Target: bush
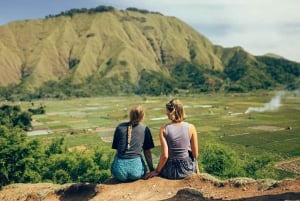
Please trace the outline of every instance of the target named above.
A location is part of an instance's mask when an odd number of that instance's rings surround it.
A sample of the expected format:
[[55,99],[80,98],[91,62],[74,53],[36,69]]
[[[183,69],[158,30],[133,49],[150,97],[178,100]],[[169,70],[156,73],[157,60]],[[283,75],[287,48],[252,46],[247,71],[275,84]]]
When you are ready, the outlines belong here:
[[67,171],[60,169],[58,170],[57,170],[54,172],[52,180],[56,183],[61,184],[67,183],[72,181],[71,180],[70,176]]
[[0,162],[0,187],[11,183],[26,182],[33,182],[40,181],[39,170],[38,165],[34,163],[39,160],[40,154],[40,147],[38,142],[34,141],[27,142],[25,133],[18,128],[8,128],[5,126],[0,126]]
[[244,168],[248,177],[251,177],[257,179],[272,178],[276,178],[276,174],[275,172],[274,165],[273,161],[275,161],[277,156],[272,154],[263,154],[261,155],[260,155],[248,158],[246,162]]
[[224,146],[219,144],[208,144],[204,146],[201,160],[204,171],[210,174],[221,177],[222,178],[229,178],[243,175],[243,171],[241,166],[240,165],[239,157],[238,156],[235,152]]

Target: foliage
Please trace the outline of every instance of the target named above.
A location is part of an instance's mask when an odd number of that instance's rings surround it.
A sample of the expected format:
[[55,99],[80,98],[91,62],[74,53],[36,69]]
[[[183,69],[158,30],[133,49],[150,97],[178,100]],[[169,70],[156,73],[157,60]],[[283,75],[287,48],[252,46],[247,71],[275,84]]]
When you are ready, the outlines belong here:
[[205,145],[201,156],[201,161],[204,171],[210,174],[215,175],[222,178],[228,178],[239,177],[243,176],[256,179],[277,178],[274,168],[274,162],[278,156],[269,153],[263,154],[259,154],[255,156],[251,157],[249,156],[242,159],[232,150],[230,148],[223,145],[214,143],[210,143]]
[[[111,6],[107,6],[101,5],[94,8],[86,9],[88,8],[83,8],[79,9],[75,8],[65,11],[64,11],[59,14],[51,14],[45,17],[46,19],[51,18],[63,16],[67,16],[72,17],[77,14],[85,13],[90,14],[100,13],[107,12],[111,12],[115,10],[115,8]],[[133,7],[129,7],[125,9],[128,11],[137,12],[144,14],[155,14],[162,15],[161,13],[157,12],[149,11],[145,9],[140,9]]]
[[21,182],[31,182],[35,179],[39,178],[37,171],[37,164],[35,163],[38,158],[40,154],[38,153],[40,148],[38,141],[27,142],[25,133],[19,128],[9,128],[5,126],[0,126],[0,144],[1,148],[0,153],[1,156],[0,161],[0,167],[1,171],[0,178],[0,186],[2,186],[10,183]]
[[197,91],[199,92],[205,81],[204,74],[203,70],[198,66],[185,62],[176,65],[173,70],[172,68],[171,74],[172,74],[175,86],[180,89],[188,89],[193,91],[193,92]]
[[[300,86],[294,82],[300,81],[299,80],[300,74],[300,64],[283,59],[279,59],[266,57],[257,57],[258,60],[262,62],[266,65],[266,70],[272,77],[277,83],[288,85],[290,86],[289,88],[293,90],[297,89]],[[295,83],[292,86],[291,83]]]
[[46,110],[45,111],[45,106],[41,105],[37,108],[29,108],[28,111],[29,112],[34,115],[41,114],[45,114]]
[[70,70],[76,67],[80,62],[80,60],[78,59],[71,59],[69,62],[69,68]]
[[65,150],[63,143],[63,138],[55,140],[47,148],[43,149],[39,141],[27,141],[27,136],[20,130],[15,129],[10,130],[3,126],[0,126],[0,144],[2,148],[0,151],[1,156],[0,163],[0,168],[1,172],[0,176],[1,180],[0,187],[8,184],[21,182],[26,183],[49,181],[56,183],[79,182],[89,182],[100,183],[110,177],[110,166],[112,158],[112,153],[108,156],[103,150],[97,149],[91,152],[84,153],[78,152],[70,152]]
[[[44,173],[43,178],[47,180],[51,180],[58,183],[75,182],[89,182],[100,183],[107,179],[110,175],[110,166],[112,157],[108,157],[104,151],[97,148],[91,152],[70,152],[66,151],[62,153],[56,154],[51,154],[48,161],[46,162],[45,167],[43,171]],[[99,153],[102,155],[99,158]],[[64,150],[61,147],[60,150]],[[61,140],[58,141],[61,142]]]
[[[56,15],[51,15],[46,18],[60,17],[60,19],[40,21],[43,25],[49,27],[48,31],[40,32],[38,28],[26,28],[39,25],[29,22],[31,26],[23,26],[21,21],[19,25],[10,24],[11,34],[3,34],[8,36],[12,34],[21,41],[28,40],[26,44],[18,45],[23,47],[22,51],[27,62],[19,63],[2,61],[16,72],[7,72],[14,74],[20,73],[20,78],[16,77],[12,80],[4,79],[0,88],[0,97],[4,100],[14,101],[21,100],[29,100],[41,98],[58,98],[63,99],[71,97],[91,97],[101,95],[139,94],[152,95],[175,93],[182,91],[187,93],[214,92],[220,91],[231,92],[248,92],[263,89],[275,89],[280,88],[297,89],[299,85],[300,64],[285,59],[266,56],[253,56],[240,47],[226,48],[212,45],[207,39],[177,19],[152,15],[153,12],[132,7],[128,8],[124,11],[116,9],[110,6],[99,6],[92,8],[71,9]],[[78,38],[78,45],[66,43],[58,43],[56,49],[49,55],[32,55],[32,53],[40,53],[37,47],[46,48],[56,41],[65,40],[59,37]],[[112,23],[112,31],[108,40],[101,27],[108,23]],[[48,40],[56,26],[66,26],[64,34],[59,33]],[[8,54],[2,58],[13,61],[15,57],[21,57],[14,54]],[[118,23],[112,22],[119,22],[128,28],[120,30],[116,28]],[[36,62],[34,57],[42,57],[41,62]],[[106,45],[102,47],[93,44],[101,42]],[[78,14],[78,18],[65,20],[64,17],[73,18]],[[107,22],[106,18],[111,18],[111,22]],[[42,42],[35,48],[36,42]],[[49,75],[46,79],[42,79],[44,75]],[[147,21],[147,26],[140,25]],[[207,82],[213,80],[215,84],[207,84],[212,82]],[[95,20],[100,22],[90,24]],[[146,75],[142,75],[145,68]],[[174,38],[178,41],[173,44]],[[50,63],[48,58],[53,58]],[[132,34],[135,29],[139,30]],[[162,23],[157,23],[158,19]],[[135,38],[134,43],[131,38]]]
[[52,142],[46,150],[45,152],[47,156],[50,156],[56,154],[62,154],[64,152],[63,147],[64,138],[58,138],[60,139],[56,139],[52,141]]
[[[74,130],[76,134],[70,136],[58,133],[59,137],[55,134],[44,136],[29,137],[18,127],[6,126],[2,125],[0,137],[0,175],[1,185],[19,182],[54,182],[58,183],[73,182],[88,182],[99,183],[110,177],[110,165],[114,153],[103,144],[98,144],[99,135],[87,132],[79,133],[87,126],[91,128],[100,127],[111,128],[122,119],[127,118],[126,108],[134,102],[144,104],[148,112],[145,121],[152,130],[156,142],[158,136],[154,134],[166,120],[149,120],[156,117],[160,117],[164,112],[162,107],[166,101],[166,96],[155,97],[147,96],[131,96],[105,97],[101,96],[96,98],[86,98],[62,100],[44,100],[51,114],[38,115],[34,118],[42,123],[52,122],[50,129],[61,127],[70,128],[75,125],[78,130]],[[274,92],[261,91],[247,94],[224,94],[216,93],[212,95],[203,94],[183,97],[179,94],[186,105],[186,111],[188,115],[188,121],[193,122],[200,132],[199,137],[201,164],[203,171],[222,178],[229,178],[237,176],[245,176],[255,178],[270,178],[274,179],[287,177],[274,170],[274,162],[280,161],[299,156],[299,134],[299,112],[294,108],[298,106],[299,99],[296,94],[290,93],[283,100],[284,106],[277,112],[254,113],[250,115],[227,115],[228,111],[245,111],[246,107],[253,105],[257,106],[262,105],[272,97]],[[272,132],[253,129],[249,128],[258,124],[271,125],[279,125],[283,128],[290,128]],[[5,108],[5,111],[11,111],[7,113],[17,115],[21,108]],[[85,145],[88,149],[81,151],[70,149],[78,145]],[[156,147],[157,152],[153,151],[154,162],[158,159],[160,148]],[[19,106],[31,104],[29,107],[35,106],[33,102],[20,102]],[[101,132],[101,136],[110,136],[111,131]],[[209,108],[199,107],[208,103],[213,106]],[[77,116],[72,114],[79,109],[81,114]],[[64,114],[60,116],[52,116],[56,113]],[[222,145],[214,143],[220,139]],[[225,102],[228,108],[223,108]],[[260,154],[264,151],[269,153]],[[279,158],[279,154],[284,158]],[[278,154],[269,154],[274,152]]]
[[145,14],[150,14],[148,13],[154,14],[156,14],[163,15],[161,14],[162,13],[149,11],[145,9],[140,9],[133,7],[129,7],[125,10],[136,12],[139,12]]
[[48,146],[44,147],[41,144],[39,140],[30,140],[22,129],[26,129],[27,122],[24,123],[23,119],[29,120],[31,116],[28,112],[22,113],[19,106],[10,106],[6,105],[1,107],[0,113],[1,117],[0,134],[0,156],[0,187],[12,183],[19,183],[17,182],[28,183],[46,181],[51,181],[55,183],[78,182],[90,182],[101,183],[110,176],[110,166],[112,158],[112,153],[105,153],[102,149],[96,148],[90,152],[83,153],[79,152],[68,152],[64,144],[64,138],[58,138],[53,140]]
[[4,125],[10,127],[18,127],[24,130],[28,130],[32,127],[31,124],[31,113],[22,111],[21,110],[20,106],[14,105],[12,106],[8,105],[4,105],[0,107],[0,125]]
[[276,177],[276,173],[274,171],[274,162],[273,162],[276,158],[276,156],[277,155],[268,153],[269,154],[262,154],[257,156],[249,157],[249,158],[245,163],[244,170],[245,168],[246,174],[247,176],[253,178],[257,179],[260,178],[274,178]]
[[[105,77],[116,64],[111,59],[106,63],[107,67],[105,71],[91,75],[80,82],[73,82],[73,76],[71,74],[57,81],[50,80],[45,82],[39,87],[31,91],[27,89],[26,84],[22,84],[14,86],[0,87],[0,95],[7,100],[28,100],[46,98],[53,98],[64,99],[70,97],[93,97],[101,95],[141,94],[157,96],[163,94],[177,93],[180,91],[185,91],[190,94],[205,92],[215,92],[219,91],[243,93],[261,89],[286,88],[292,90],[299,88],[300,64],[285,60],[266,57],[257,57],[257,60],[250,60],[245,52],[235,54],[225,66],[224,71],[212,69],[187,61],[182,61],[169,67],[165,73],[143,69],[136,83],[130,82],[130,72],[126,72],[122,74],[118,73],[111,77]],[[69,67],[75,70],[79,60],[70,60]],[[127,66],[127,60],[122,60],[118,63],[122,66]]]
[[156,95],[167,94],[171,93],[173,89],[172,86],[170,79],[165,78],[162,74],[153,72],[149,72],[144,70],[144,71],[141,72],[141,77],[138,83],[136,94],[149,94]]
[[90,14],[106,12],[110,12],[116,9],[110,6],[96,6],[98,7],[88,9],[86,8],[76,9],[72,9],[59,13],[61,14],[54,15],[50,15],[46,16],[46,19],[49,18],[64,16],[68,16],[72,17],[76,14],[82,13],[86,13]]
[[239,176],[241,176],[243,171],[240,165],[238,156],[235,152],[224,146],[219,144],[215,144],[211,143],[213,144],[208,144],[203,148],[203,152],[201,156],[202,157],[201,159],[202,165],[204,169],[207,173],[215,175],[221,177],[229,178]]
[[232,84],[227,87],[227,91],[244,92],[251,91],[259,89],[268,89],[273,86],[276,86],[274,80],[270,74],[263,68],[264,64],[260,63],[252,59],[248,57],[250,56],[243,51],[237,51],[228,64],[226,65],[224,70],[225,78],[229,78]]

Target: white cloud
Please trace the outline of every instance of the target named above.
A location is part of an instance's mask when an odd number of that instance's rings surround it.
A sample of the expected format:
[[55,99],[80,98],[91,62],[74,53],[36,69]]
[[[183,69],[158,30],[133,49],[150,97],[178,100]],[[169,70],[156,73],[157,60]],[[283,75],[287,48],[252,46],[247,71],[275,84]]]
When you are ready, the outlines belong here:
[[285,57],[292,60],[300,62],[300,14],[299,10],[300,6],[300,0],[153,0],[149,1],[143,0],[84,0],[80,1],[58,0],[47,1],[33,0],[26,0],[26,4],[20,4],[19,0],[12,0],[8,1],[4,1],[0,9],[0,22],[9,21],[9,19],[28,19],[44,17],[50,14],[55,14],[73,8],[89,8],[101,5],[111,6],[121,9],[125,9],[129,7],[133,7],[159,12],[167,16],[174,16],[188,24],[204,35],[215,44],[221,45],[226,47],[241,46],[247,51],[255,55],[258,55],[271,52]]
[[189,24],[209,38],[213,43],[225,46],[241,46],[249,52],[255,55],[259,55],[267,53],[273,53],[278,54],[292,60],[300,62],[300,52],[299,48],[300,38],[300,13],[297,8],[300,8],[300,1],[294,0],[253,0],[249,1],[233,0],[219,0],[201,1],[197,0],[191,1],[183,1],[179,0],[171,1],[169,0],[160,2],[155,0],[150,3],[157,5],[152,7],[149,3],[143,6],[158,10],[167,15],[173,15]]

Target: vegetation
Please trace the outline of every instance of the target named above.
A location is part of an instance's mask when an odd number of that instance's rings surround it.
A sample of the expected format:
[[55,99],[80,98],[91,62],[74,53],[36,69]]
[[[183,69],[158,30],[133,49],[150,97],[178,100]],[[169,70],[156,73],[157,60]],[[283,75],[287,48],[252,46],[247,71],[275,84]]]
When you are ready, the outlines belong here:
[[[125,13],[106,6],[100,6],[92,9],[73,9],[54,16],[49,15],[46,20],[9,23],[6,28],[1,30],[1,41],[8,50],[1,55],[1,62],[5,69],[12,69],[1,73],[0,101],[6,101],[0,109],[0,150],[1,185],[17,182],[31,182],[50,181],[59,183],[70,182],[100,182],[110,176],[109,167],[112,156],[109,144],[101,141],[101,137],[111,137],[112,131],[97,133],[96,128],[114,128],[118,122],[127,118],[127,109],[133,103],[139,102],[145,105],[150,116],[145,121],[155,133],[165,121],[161,116],[165,114],[161,106],[172,96],[179,96],[187,106],[188,119],[195,124],[200,133],[199,141],[201,156],[200,164],[204,171],[222,178],[238,176],[283,178],[298,175],[282,171],[278,171],[273,167],[275,162],[299,156],[299,97],[292,92],[300,87],[300,64],[285,59],[251,55],[239,47],[231,48],[222,48],[213,45],[204,37],[175,18],[156,15],[149,15],[150,11],[128,8]],[[261,105],[269,101],[273,94],[268,92],[279,89],[290,90],[286,105],[277,113],[273,112],[244,114],[247,107]],[[273,132],[250,128],[261,124],[265,125],[278,126],[283,129]],[[26,136],[25,131],[44,130],[54,132],[46,136]],[[93,13],[111,12],[109,16],[101,15],[98,19]],[[16,44],[22,51],[15,52],[9,44]],[[154,157],[158,157],[159,145],[154,149]],[[78,151],[76,146],[83,146],[89,148]],[[46,102],[36,107],[37,101]],[[10,104],[19,100],[19,106]],[[230,115],[236,112],[244,115]],[[61,34],[56,30],[65,30]],[[23,63],[17,57],[28,62]],[[75,17],[80,13],[80,18]]]
[[[65,11],[60,13],[61,14],[51,15],[53,14],[46,16],[46,19],[49,18],[57,17],[62,16],[69,16],[71,17],[77,14],[84,13],[91,14],[107,12],[110,12],[115,10],[115,8],[111,6],[107,6],[101,5],[94,8],[87,9],[87,8],[76,9],[76,8]],[[137,12],[145,14],[151,13],[154,14],[158,14],[162,15],[161,13],[157,12],[153,12],[143,9],[139,9],[134,7],[130,7],[125,10]]]
[[300,74],[299,65],[294,65],[294,63],[293,62],[282,59],[278,59],[274,60],[275,59],[270,59],[267,57],[258,57],[258,60],[264,62],[266,66],[266,70],[269,75],[273,78],[275,82],[286,85],[287,89],[291,90],[295,90],[299,88],[299,84],[300,80],[299,81]]
[[116,9],[110,6],[97,6],[97,7],[89,9],[85,8],[77,9],[72,9],[59,13],[61,14],[54,15],[50,15],[46,16],[46,19],[49,18],[57,17],[62,16],[69,16],[71,17],[77,14],[82,13],[94,14],[96,13],[109,12],[114,10]]
[[[103,78],[101,74],[95,74],[88,77],[81,83],[72,83],[72,76],[67,77],[59,81],[49,81],[45,82],[38,88],[33,91],[26,90],[24,84],[8,87],[0,87],[0,95],[6,100],[28,100],[46,98],[58,98],[63,99],[69,97],[93,97],[101,95],[118,95],[127,94],[150,95],[154,96],[165,95],[186,91],[191,94],[205,92],[241,92],[243,93],[258,90],[284,88],[287,90],[294,90],[298,88],[300,83],[299,77],[300,75],[300,64],[295,63],[272,58],[263,57],[258,59],[265,61],[265,66],[253,69],[245,64],[239,64],[234,62],[226,67],[224,71],[211,70],[195,64],[184,61],[174,66],[170,71],[170,75],[152,71],[142,70],[137,84],[128,81],[124,82],[127,78],[128,74],[119,75],[119,77]],[[72,61],[70,68],[75,66]]]
[[[244,93],[259,90],[272,90],[281,89],[294,90],[299,88],[300,64],[286,59],[263,56],[253,56],[240,47],[226,48],[214,45],[206,38],[176,18],[153,14],[148,11],[135,8],[127,8],[126,11],[121,11],[108,6],[100,6],[90,9],[72,9],[39,21],[15,22],[7,25],[5,29],[0,26],[1,41],[9,50],[1,53],[0,62],[3,66],[0,76],[0,100],[19,101],[46,98],[58,98],[62,99],[76,97],[93,97],[101,95],[115,95],[132,94],[157,96],[172,94],[184,91],[192,94],[206,92],[239,92]],[[22,47],[20,52],[13,51],[12,43]],[[25,54],[24,63],[19,59]],[[57,30],[65,30],[62,32],[56,34]],[[102,13],[97,16],[93,13]],[[12,69],[5,72],[3,69]]]
[[15,106],[17,105],[12,106],[8,105],[4,105],[0,107],[0,125],[6,126],[9,128],[19,128],[24,130],[28,130],[31,129],[31,114],[28,112],[22,112],[20,106]]
[[[5,105],[0,108],[1,119],[0,130],[0,144],[1,148],[0,153],[0,187],[13,183],[27,183],[49,181],[56,183],[85,182],[100,183],[110,177],[110,166],[113,153],[106,151],[99,147],[95,147],[91,150],[86,152],[68,151],[64,143],[64,137],[53,139],[47,146],[37,139],[29,139],[26,133],[22,130],[31,127],[31,122],[26,120],[31,119],[31,114],[27,112],[21,112],[19,106],[11,106]],[[24,113],[26,114],[24,118]]]
[[[170,97],[162,96],[134,96],[101,97],[97,98],[81,98],[62,100],[42,100],[31,102],[22,102],[18,105],[2,105],[0,114],[4,117],[9,115],[10,119],[1,118],[0,135],[1,154],[0,163],[0,170],[1,186],[18,182],[52,182],[56,183],[77,182],[83,182],[100,183],[110,177],[110,166],[114,154],[109,140],[105,142],[101,140],[111,139],[114,128],[119,122],[127,120],[128,108],[134,103],[143,105],[146,110],[146,118],[144,123],[148,125],[152,131],[156,146],[153,152],[154,162],[157,163],[160,150],[157,132],[166,119],[161,118],[164,114],[163,104],[168,101]],[[299,176],[299,174],[278,170],[274,167],[275,163],[300,156],[299,137],[299,94],[288,93],[282,100],[283,105],[277,111],[267,111],[263,113],[251,113],[247,115],[243,113],[250,106],[259,106],[269,101],[274,94],[263,91],[255,93],[239,94],[223,94],[217,93],[211,94],[189,95],[184,94],[178,95],[185,104],[189,122],[194,123],[199,134],[200,157],[198,162],[202,172],[206,172],[220,178],[249,177],[257,179],[268,178],[279,179]],[[21,108],[28,114],[30,126],[26,124],[13,124],[13,119],[17,119],[23,112]],[[52,131],[47,135],[30,136],[29,132],[25,134],[24,129],[30,127],[34,131],[45,130]],[[251,128],[260,125],[275,126],[276,131],[255,129]],[[45,112],[32,114],[27,110],[37,108],[37,111],[42,105]]]
[[278,160],[278,155],[270,153],[253,156],[247,156],[241,159],[236,152],[232,150],[228,147],[220,144],[216,144],[212,143],[205,146],[201,155],[202,160],[200,161],[203,165],[203,170],[208,173],[216,176],[222,178],[247,177],[256,179],[267,178],[274,178],[279,179],[274,168],[274,161]]

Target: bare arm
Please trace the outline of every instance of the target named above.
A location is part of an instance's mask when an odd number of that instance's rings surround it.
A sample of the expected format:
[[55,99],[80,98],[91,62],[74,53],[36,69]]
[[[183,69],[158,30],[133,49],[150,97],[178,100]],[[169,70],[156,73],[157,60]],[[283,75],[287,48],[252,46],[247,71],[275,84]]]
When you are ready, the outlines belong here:
[[161,173],[160,172],[163,168],[167,161],[168,157],[168,146],[165,136],[165,126],[163,126],[160,130],[160,134],[159,134],[161,146],[161,150],[160,159],[158,164],[156,170],[157,173]]
[[191,139],[191,147],[193,156],[196,160],[198,157],[198,138],[196,129],[194,125],[192,124],[190,124],[189,131],[189,132]]
[[146,175],[145,175],[144,179],[146,179],[159,175],[160,172],[163,168],[167,161],[168,157],[168,147],[167,142],[164,135],[165,133],[165,126],[162,126],[160,130],[159,137],[160,137],[161,151],[160,157],[156,170],[151,172]]
[[153,165],[152,156],[150,148],[149,150],[144,150],[144,154],[147,164],[149,168],[149,171],[153,171],[154,170]]
[[192,154],[193,156],[196,160],[196,173],[199,174],[200,172],[198,165],[197,159],[198,157],[198,138],[196,129],[194,125],[192,124],[190,124],[189,131],[190,136],[191,140],[191,144]]

